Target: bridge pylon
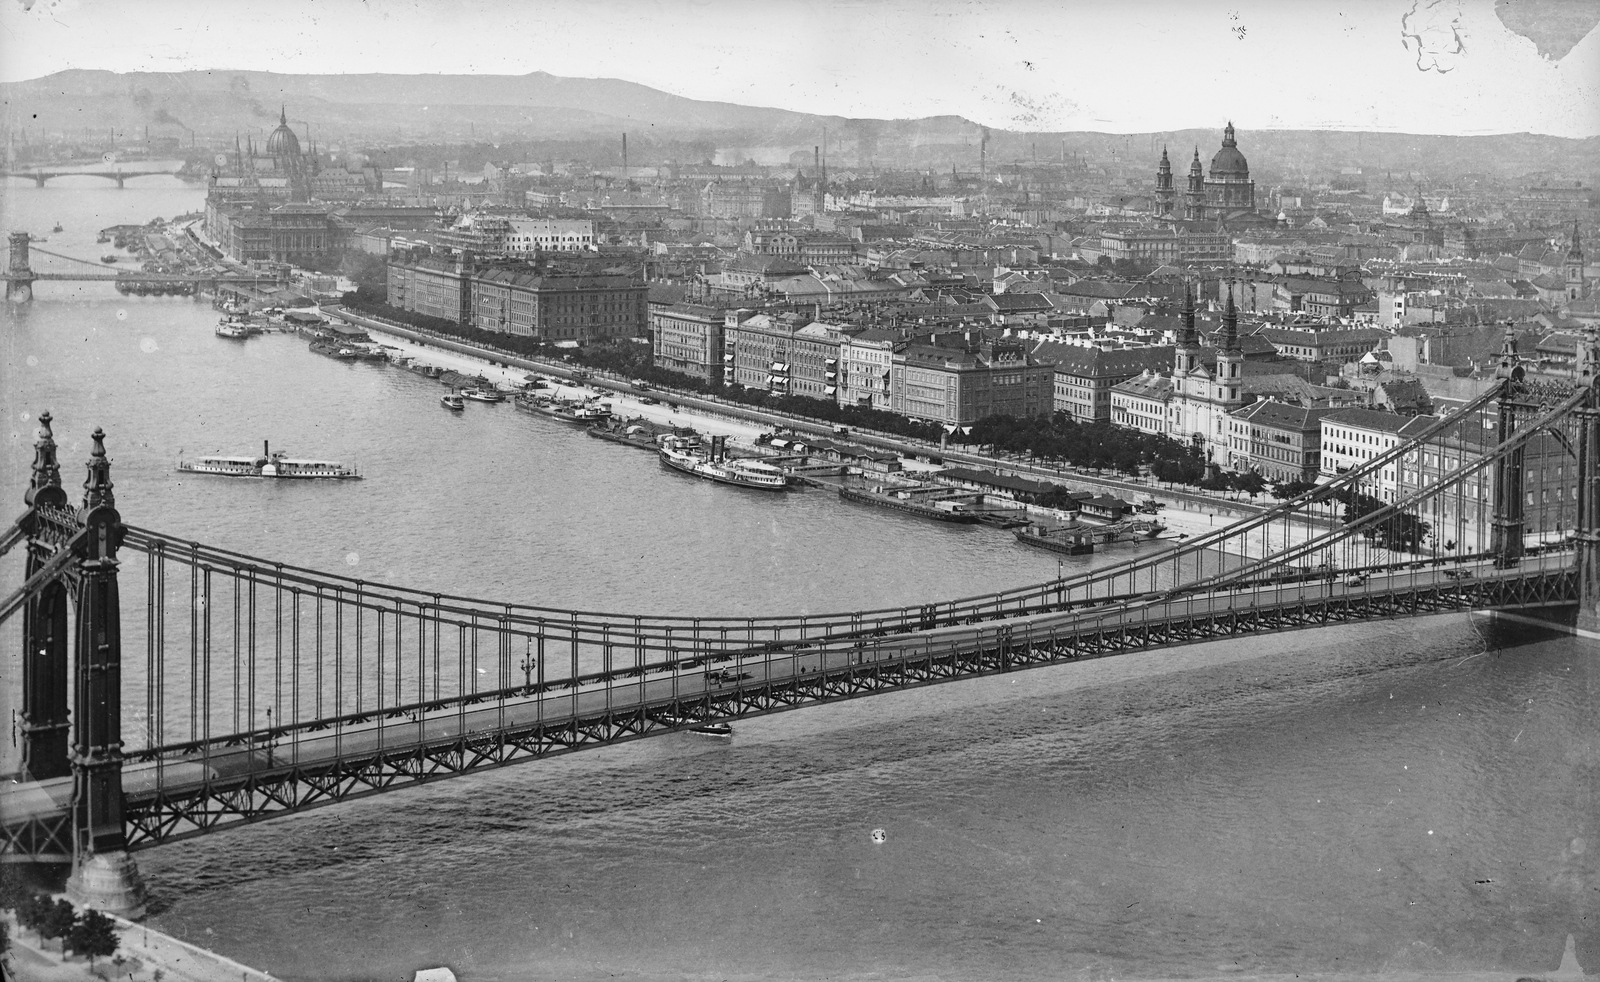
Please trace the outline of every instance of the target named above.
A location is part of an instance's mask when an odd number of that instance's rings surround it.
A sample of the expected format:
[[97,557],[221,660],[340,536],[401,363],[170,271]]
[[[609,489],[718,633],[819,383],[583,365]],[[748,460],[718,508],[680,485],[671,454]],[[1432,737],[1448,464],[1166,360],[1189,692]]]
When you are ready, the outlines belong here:
[[1591,326],[1586,331],[1580,351],[1579,382],[1587,391],[1587,400],[1574,412],[1579,421],[1577,554],[1579,593],[1578,629],[1591,637],[1600,638],[1600,331]]
[[[1524,553],[1524,452],[1519,445],[1495,462],[1493,480],[1494,508],[1491,524],[1491,550],[1496,565],[1503,568],[1517,565]],[[1497,442],[1504,443],[1516,433],[1519,409],[1532,407],[1523,406],[1525,370],[1521,364],[1513,334],[1507,330],[1496,378],[1503,381],[1498,400]]]
[[[37,782],[70,775],[69,724],[69,601],[67,586],[59,578],[43,586],[23,609],[23,703],[21,715],[22,767]],[[68,509],[68,497],[61,484],[49,412],[41,415],[31,484],[24,497],[31,509]],[[26,575],[30,580],[50,563],[56,550],[49,542],[30,534],[27,546]]]
[[24,231],[16,231],[9,234],[9,255],[5,296],[7,302],[20,304],[30,302],[33,296],[32,290],[33,276],[30,264],[29,245],[29,234]]
[[127,850],[122,779],[123,759],[121,733],[121,633],[117,552],[126,533],[115,505],[103,430],[95,428],[82,507],[76,513],[83,530],[73,541],[77,586],[74,700],[70,759],[74,783],[72,801],[73,869],[65,890],[73,902],[133,918],[142,917],[145,911],[144,885]]

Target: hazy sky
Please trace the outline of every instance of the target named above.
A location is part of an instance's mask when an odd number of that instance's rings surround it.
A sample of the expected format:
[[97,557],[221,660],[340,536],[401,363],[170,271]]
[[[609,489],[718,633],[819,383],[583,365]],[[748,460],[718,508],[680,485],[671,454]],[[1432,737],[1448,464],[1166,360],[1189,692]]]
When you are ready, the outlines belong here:
[[1066,0],[907,0],[538,0],[531,2],[468,0],[0,0],[0,80],[36,78],[68,67],[148,72],[211,68],[288,72],[527,73],[623,78],[689,97],[847,116],[898,117],[953,114],[1005,129],[1139,131],[1218,126],[1228,118],[1243,128],[1353,128],[1455,134],[1528,131],[1570,136],[1600,136],[1600,30],[1600,0],[1514,0],[1521,12],[1542,7],[1532,41],[1502,24],[1492,0]]

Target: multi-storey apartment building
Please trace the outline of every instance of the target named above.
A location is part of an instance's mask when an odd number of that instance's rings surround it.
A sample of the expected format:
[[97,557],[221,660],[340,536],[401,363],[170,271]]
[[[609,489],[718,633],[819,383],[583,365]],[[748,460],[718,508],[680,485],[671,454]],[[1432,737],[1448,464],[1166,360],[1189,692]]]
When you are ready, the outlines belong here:
[[1321,470],[1320,450],[1323,417],[1335,411],[1327,408],[1309,408],[1264,399],[1231,413],[1227,469],[1241,473],[1254,472],[1273,482],[1313,481]]
[[544,219],[513,219],[504,238],[504,251],[511,255],[526,255],[544,252],[574,252],[593,251],[595,247],[594,222],[586,220]]
[[1033,348],[1035,359],[1055,366],[1054,411],[1067,413],[1080,422],[1110,421],[1111,417],[1111,393],[1113,387],[1147,371],[1152,372],[1171,366],[1175,349],[1169,345],[1138,347],[1108,350],[1041,340]]
[[733,381],[748,388],[766,390],[775,394],[798,395],[832,402],[838,399],[840,342],[845,335],[838,327],[818,322],[809,324],[806,318],[791,314],[757,314],[735,322],[731,317],[725,327],[727,343],[732,349]]
[[1050,414],[1054,405],[1054,366],[1033,360],[1025,343],[952,332],[914,339],[894,353],[890,389],[891,409],[908,417],[961,426],[995,414],[1023,417]]
[[584,276],[539,274],[526,266],[495,266],[480,271],[471,278],[473,325],[483,330],[531,336],[546,340],[590,342],[647,335],[647,286],[625,275],[600,275]]
[[540,273],[528,264],[504,261],[480,267],[464,256],[444,258],[395,256],[388,263],[388,302],[394,306],[480,329],[557,341],[587,342],[648,335],[647,285],[625,275],[576,275]]
[[899,332],[882,328],[869,328],[851,337],[841,338],[839,357],[840,371],[839,404],[881,409],[890,409],[894,351],[902,336]]
[[725,313],[722,309],[692,304],[676,304],[653,309],[649,317],[655,365],[718,384],[724,382]]

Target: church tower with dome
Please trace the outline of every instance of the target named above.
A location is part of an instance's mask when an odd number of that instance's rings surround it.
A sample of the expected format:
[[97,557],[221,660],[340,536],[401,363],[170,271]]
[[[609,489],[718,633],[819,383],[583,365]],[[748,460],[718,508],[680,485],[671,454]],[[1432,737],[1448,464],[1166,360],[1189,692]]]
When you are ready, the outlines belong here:
[[[1222,146],[1213,157],[1208,174],[1203,170],[1197,147],[1190,167],[1187,187],[1183,195],[1183,220],[1195,221],[1253,217],[1256,212],[1254,182],[1250,179],[1248,162],[1238,147],[1234,128],[1230,120],[1225,129]],[[1159,218],[1172,216],[1170,204],[1172,198],[1170,165],[1164,147],[1162,158],[1158,165],[1155,192],[1155,215]]]

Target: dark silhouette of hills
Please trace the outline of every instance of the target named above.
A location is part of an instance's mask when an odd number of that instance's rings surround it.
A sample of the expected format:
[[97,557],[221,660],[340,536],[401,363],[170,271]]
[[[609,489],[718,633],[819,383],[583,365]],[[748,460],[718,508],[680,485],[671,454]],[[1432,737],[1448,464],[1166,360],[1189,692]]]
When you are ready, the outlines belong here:
[[[626,130],[638,164],[649,161],[651,144],[695,139],[724,149],[724,156],[773,163],[807,159],[827,127],[829,163],[838,168],[905,167],[978,170],[982,135],[989,133],[989,166],[1021,161],[1085,163],[1117,170],[1152,170],[1165,144],[1178,174],[1185,172],[1195,145],[1206,165],[1220,143],[1222,125],[1159,134],[1035,133],[988,129],[956,115],[897,120],[853,119],[690,99],[619,79],[566,78],[539,72],[523,75],[299,75],[223,70],[139,74],[74,69],[33,80],[0,84],[7,127],[15,140],[30,132],[84,131],[95,137],[115,129],[120,141],[135,142],[148,126],[153,134],[229,138],[236,133],[266,135],[284,107],[298,132],[368,143],[491,141],[609,141]],[[1437,174],[1517,175],[1534,172],[1593,177],[1600,141],[1522,134],[1442,136],[1374,132],[1240,129],[1240,145],[1261,177],[1285,181],[1343,166]]]

